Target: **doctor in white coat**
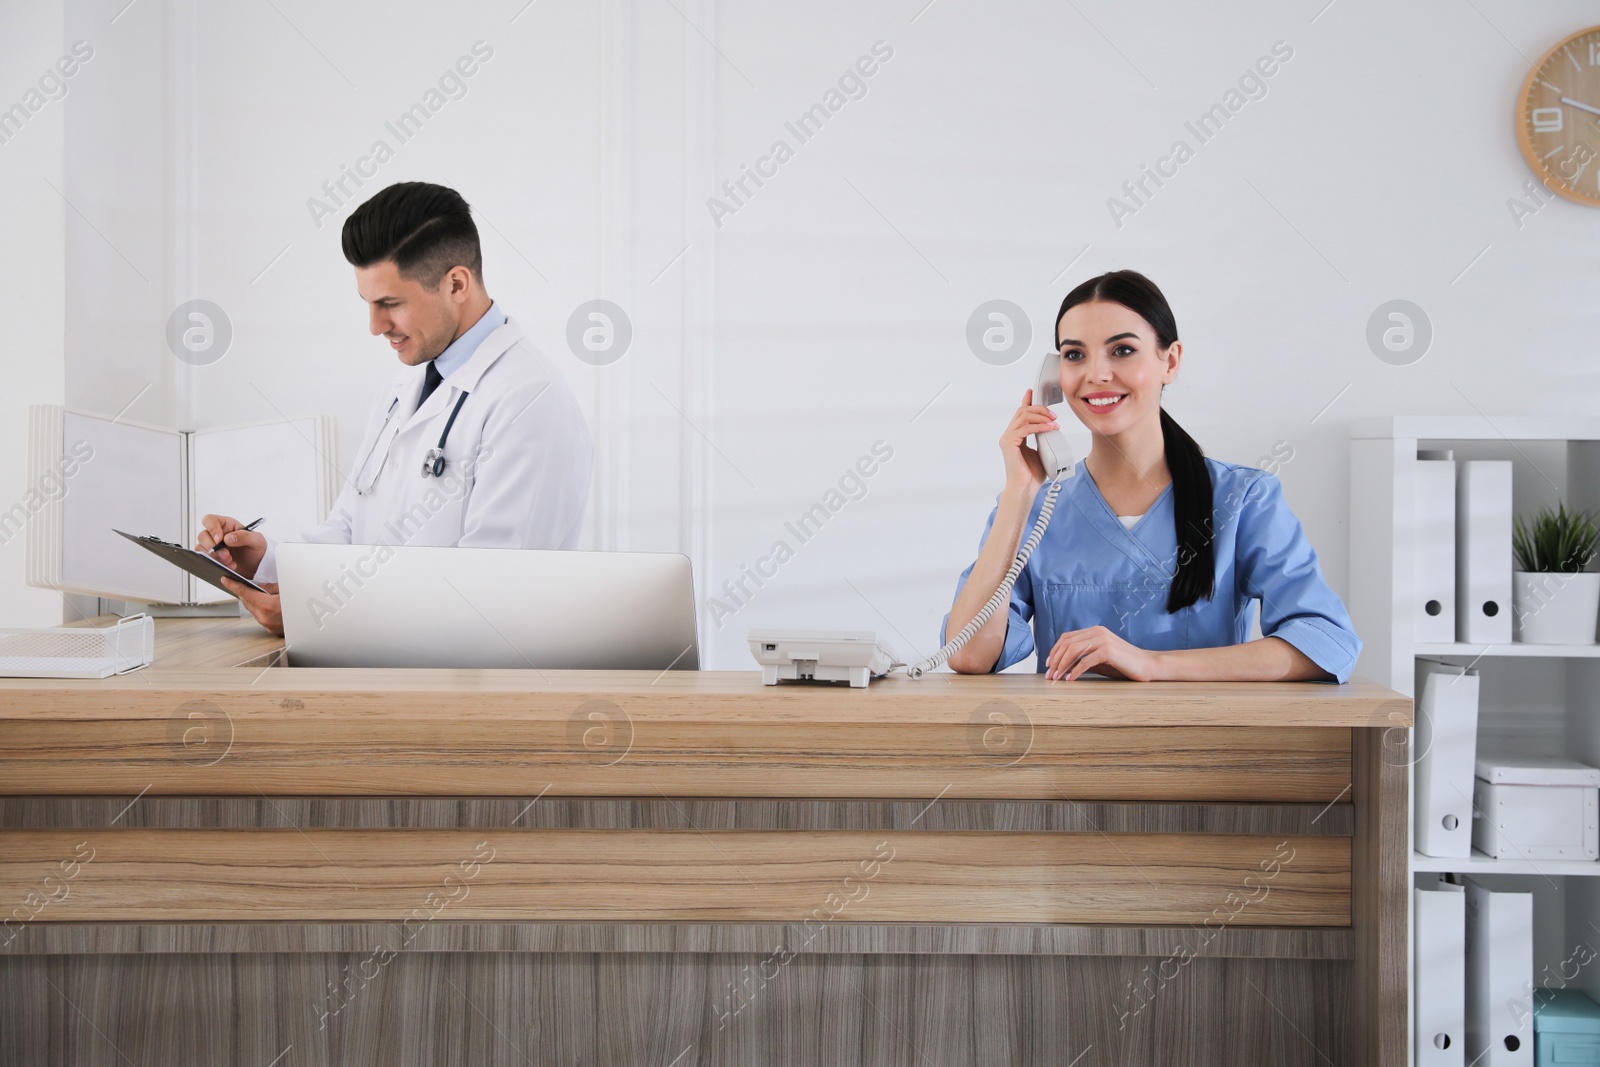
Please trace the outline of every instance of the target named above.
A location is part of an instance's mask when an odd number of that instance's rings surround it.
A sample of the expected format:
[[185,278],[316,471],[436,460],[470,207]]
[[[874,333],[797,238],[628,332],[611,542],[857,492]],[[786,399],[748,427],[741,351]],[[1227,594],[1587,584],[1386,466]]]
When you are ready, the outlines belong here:
[[[384,189],[353,212],[343,227],[343,251],[355,269],[358,291],[370,308],[370,332],[385,337],[405,368],[374,402],[356,460],[326,522],[312,530],[280,539],[327,543],[560,549],[575,547],[588,498],[593,460],[592,440],[571,388],[489,297],[483,285],[478,234],[465,201],[452,189],[425,183],[401,183]],[[274,537],[248,529],[231,516],[205,515],[196,545],[255,581],[267,594],[223,580],[263,627],[282,636]]]

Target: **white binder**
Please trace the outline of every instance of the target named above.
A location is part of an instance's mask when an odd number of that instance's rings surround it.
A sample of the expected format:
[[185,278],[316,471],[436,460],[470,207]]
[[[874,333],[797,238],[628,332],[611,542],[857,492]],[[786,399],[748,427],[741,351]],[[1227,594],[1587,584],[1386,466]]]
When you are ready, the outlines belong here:
[[1456,506],[1457,640],[1475,644],[1510,644],[1512,636],[1512,461],[1471,460],[1458,462]]
[[1415,666],[1415,692],[1414,742],[1415,764],[1414,843],[1416,850],[1428,856],[1468,858],[1472,853],[1474,779],[1479,698],[1478,671],[1419,656]]
[[1441,882],[1434,886],[1414,890],[1414,1032],[1415,1067],[1465,1067],[1465,894],[1462,886]]
[[1533,1067],[1533,934],[1532,893],[1492,892],[1470,878],[1465,887],[1466,1007],[1466,1058],[1477,1067]]
[[1414,622],[1414,639],[1418,642],[1450,643],[1456,640],[1456,464],[1449,449],[1441,452],[1419,451],[1415,475],[1415,529],[1412,611]]

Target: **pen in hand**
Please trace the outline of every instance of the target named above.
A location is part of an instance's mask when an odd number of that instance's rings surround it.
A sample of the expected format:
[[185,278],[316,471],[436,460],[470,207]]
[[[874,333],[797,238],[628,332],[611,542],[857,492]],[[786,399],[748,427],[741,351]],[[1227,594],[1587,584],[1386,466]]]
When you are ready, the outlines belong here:
[[[241,527],[240,530],[234,532],[248,532],[253,531],[264,522],[264,516],[258,518],[250,523]],[[227,547],[223,540],[219,540],[210,551],[214,553],[219,550]]]

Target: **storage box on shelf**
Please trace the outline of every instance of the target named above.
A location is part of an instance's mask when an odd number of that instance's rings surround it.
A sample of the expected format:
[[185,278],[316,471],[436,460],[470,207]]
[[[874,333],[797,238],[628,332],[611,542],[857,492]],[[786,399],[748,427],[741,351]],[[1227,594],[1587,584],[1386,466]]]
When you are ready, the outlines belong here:
[[1473,846],[1479,851],[1495,858],[1595,860],[1600,857],[1600,822],[1597,818],[1597,806],[1600,802],[1600,770],[1562,757],[1526,757],[1502,760],[1479,753],[1474,796]]
[[1535,1060],[1537,1067],[1553,1067],[1564,1064],[1600,1064],[1600,1005],[1579,990],[1542,990],[1537,994],[1534,1024],[1536,1033]]

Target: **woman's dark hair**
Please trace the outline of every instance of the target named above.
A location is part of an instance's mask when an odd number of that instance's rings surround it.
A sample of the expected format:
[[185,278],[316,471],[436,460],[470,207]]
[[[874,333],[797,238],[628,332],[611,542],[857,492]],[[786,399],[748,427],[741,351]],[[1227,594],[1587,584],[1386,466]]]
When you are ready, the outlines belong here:
[[458,265],[467,267],[482,282],[482,259],[479,236],[466,201],[452,188],[421,182],[391,184],[355,209],[342,226],[342,249],[349,263],[364,268],[385,260],[393,260],[401,276],[434,289],[446,273]]
[[[1163,408],[1160,414],[1166,460],[1172,480],[1178,561],[1165,609],[1171,614],[1215,593],[1215,567],[1212,526],[1213,487],[1203,451]],[[1178,339],[1174,316],[1165,297],[1154,283],[1137,271],[1125,270],[1104,273],[1079,284],[1064,298],[1056,322],[1058,348],[1060,321],[1073,306],[1097,300],[1119,304],[1141,316],[1151,326],[1160,349],[1165,350]]]

